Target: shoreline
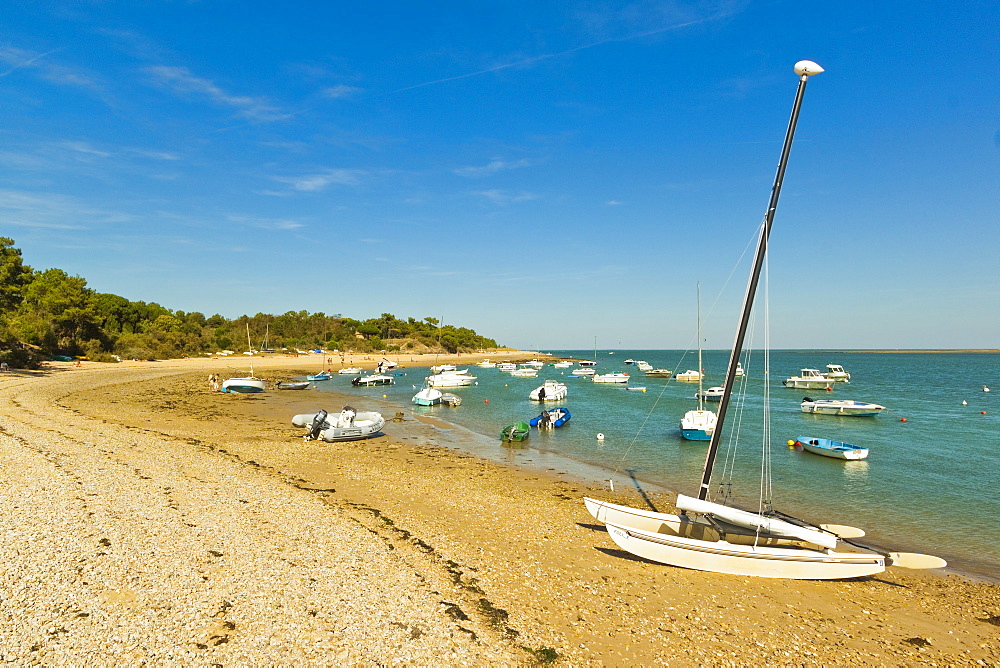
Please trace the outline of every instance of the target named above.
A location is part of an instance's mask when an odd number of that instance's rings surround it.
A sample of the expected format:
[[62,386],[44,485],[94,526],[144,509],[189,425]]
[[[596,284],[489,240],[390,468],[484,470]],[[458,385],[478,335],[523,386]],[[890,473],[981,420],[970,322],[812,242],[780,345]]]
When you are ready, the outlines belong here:
[[[288,417],[315,400],[293,391],[248,396],[210,393],[202,373],[227,373],[217,359],[72,367],[67,372],[0,375],[0,394],[7,398],[0,441],[5,461],[24,464],[5,470],[0,499],[15,510],[3,523],[32,517],[52,538],[29,541],[21,524],[7,528],[2,539],[12,559],[2,573],[15,623],[6,651],[18,662],[71,662],[87,643],[98,643],[97,656],[111,661],[118,641],[131,657],[155,661],[385,663],[404,657],[419,662],[526,665],[550,659],[569,665],[769,663],[823,664],[940,662],[961,665],[1000,661],[996,627],[1000,621],[1000,586],[959,576],[892,569],[876,577],[841,582],[765,580],[682,570],[635,559],[618,550],[580,502],[587,493],[635,504],[636,494],[611,494],[554,472],[529,471],[452,450],[440,443],[463,436],[413,418],[387,423],[383,437],[346,443],[304,442]],[[272,365],[253,358],[260,375],[312,367],[301,356]],[[186,548],[163,559],[159,540]],[[355,531],[345,543],[338,534]]]

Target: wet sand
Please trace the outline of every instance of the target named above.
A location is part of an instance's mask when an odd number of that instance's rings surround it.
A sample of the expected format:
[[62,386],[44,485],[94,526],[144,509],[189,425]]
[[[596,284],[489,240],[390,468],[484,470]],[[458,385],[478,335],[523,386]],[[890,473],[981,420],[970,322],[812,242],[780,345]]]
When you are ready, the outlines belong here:
[[[1000,660],[1000,586],[955,575],[890,568],[884,575],[841,582],[775,581],[683,570],[638,560],[620,551],[582,505],[584,495],[639,505],[638,495],[594,489],[558,470],[542,472],[518,469],[457,452],[442,445],[462,435],[445,424],[421,421],[389,404],[360,406],[390,418],[381,437],[349,443],[306,442],[289,420],[296,413],[339,409],[340,397],[324,392],[321,406],[308,390],[236,395],[209,392],[207,374],[230,375],[247,361],[230,359],[60,367],[42,374],[1,374],[0,503],[12,510],[3,516],[3,611],[12,628],[5,641],[3,658],[18,664],[91,662],[214,663],[525,665],[554,661],[556,665],[996,665]],[[327,367],[317,359],[254,360],[256,375],[283,378]],[[653,503],[668,510],[669,499],[653,494]]]

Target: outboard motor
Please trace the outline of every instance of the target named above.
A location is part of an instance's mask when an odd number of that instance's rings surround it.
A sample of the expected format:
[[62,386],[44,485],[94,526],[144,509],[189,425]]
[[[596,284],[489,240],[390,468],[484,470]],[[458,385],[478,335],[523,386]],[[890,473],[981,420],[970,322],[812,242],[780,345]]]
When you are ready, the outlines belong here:
[[326,425],[326,418],[328,414],[326,410],[320,410],[314,417],[307,434],[304,440],[316,440]]

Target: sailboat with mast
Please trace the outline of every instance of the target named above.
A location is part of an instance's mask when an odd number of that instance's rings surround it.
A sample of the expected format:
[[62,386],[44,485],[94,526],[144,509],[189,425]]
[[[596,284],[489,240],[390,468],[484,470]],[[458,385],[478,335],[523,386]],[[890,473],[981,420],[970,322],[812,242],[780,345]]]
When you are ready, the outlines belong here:
[[[256,393],[263,392],[266,388],[266,381],[255,377],[253,367],[253,363],[251,358],[249,376],[227,379],[223,381],[221,388],[222,392],[245,393]],[[250,338],[249,323],[247,322],[248,355],[253,355],[253,348]]]
[[697,326],[698,348],[698,391],[696,395],[698,403],[698,408],[685,413],[680,422],[681,435],[684,439],[694,441],[710,441],[716,429],[717,417],[715,413],[704,408],[705,396],[702,385],[703,375],[701,322],[700,309],[700,282],[697,286]]
[[[793,579],[841,579],[872,575],[883,571],[890,565],[911,568],[939,568],[947,565],[943,559],[929,555],[881,551],[852,541],[864,535],[864,530],[842,525],[813,524],[776,511],[771,506],[769,478],[763,476],[759,506],[756,511],[744,510],[709,500],[713,468],[718,451],[757,288],[766,255],[768,240],[806,84],[809,77],[824,71],[815,62],[801,61],[793,66],[799,82],[767,211],[759,235],[754,261],[728,366],[715,429],[710,442],[697,498],[678,494],[676,505],[680,514],[668,514],[614,504],[590,498],[584,499],[589,512],[606,526],[609,534],[618,546],[629,553],[660,563],[699,570],[737,575]],[[766,456],[768,450],[765,438],[765,472],[770,469]]]

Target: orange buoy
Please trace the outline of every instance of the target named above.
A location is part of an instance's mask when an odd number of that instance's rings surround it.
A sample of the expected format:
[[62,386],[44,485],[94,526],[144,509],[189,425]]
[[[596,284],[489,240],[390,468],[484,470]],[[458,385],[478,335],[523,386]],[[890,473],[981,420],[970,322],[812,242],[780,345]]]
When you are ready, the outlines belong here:
[[982,416],[983,415],[985,415],[988,413],[985,411],[981,411]]
[[484,403],[489,403],[489,400],[488,399],[484,399]]
[[907,420],[904,416],[903,418],[900,418],[899,421],[904,422],[908,421]]

